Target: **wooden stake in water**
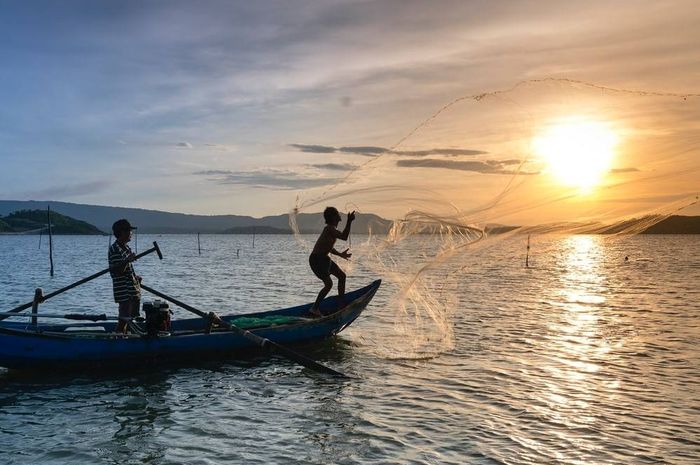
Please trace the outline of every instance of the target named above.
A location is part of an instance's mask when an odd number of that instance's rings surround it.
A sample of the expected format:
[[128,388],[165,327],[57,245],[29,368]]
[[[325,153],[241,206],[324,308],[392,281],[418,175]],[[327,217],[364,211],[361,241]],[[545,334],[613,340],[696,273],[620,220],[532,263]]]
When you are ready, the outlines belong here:
[[35,290],[35,295],[32,304],[32,325],[36,326],[38,323],[37,315],[38,313],[38,308],[39,304],[43,301],[43,291],[40,287]]
[[529,260],[530,242],[530,235],[528,234],[527,244],[526,251],[526,268],[529,267]]
[[253,227],[253,231],[252,244],[252,248],[255,248],[255,237],[256,227]]
[[198,231],[197,235],[198,251],[199,255],[201,255],[201,251],[200,238],[200,234]]
[[49,241],[49,248],[50,270],[50,276],[53,277],[54,275],[54,269],[52,253],[52,234],[51,215],[50,206],[47,206],[48,229]]
[[41,249],[41,245],[43,232],[44,231],[40,231],[39,244],[38,248],[39,250]]

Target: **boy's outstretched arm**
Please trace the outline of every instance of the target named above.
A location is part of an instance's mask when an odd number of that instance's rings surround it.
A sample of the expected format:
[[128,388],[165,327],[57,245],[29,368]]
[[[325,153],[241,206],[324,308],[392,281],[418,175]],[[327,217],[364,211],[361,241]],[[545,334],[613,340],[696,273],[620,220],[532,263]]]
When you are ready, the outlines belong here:
[[347,214],[347,222],[344,229],[341,234],[337,237],[342,240],[347,241],[347,240],[349,236],[352,222],[355,220],[355,211],[353,211]]
[[338,256],[347,260],[352,256],[352,253],[349,253],[349,249],[345,249],[343,252],[339,252],[333,248],[330,252],[332,254]]

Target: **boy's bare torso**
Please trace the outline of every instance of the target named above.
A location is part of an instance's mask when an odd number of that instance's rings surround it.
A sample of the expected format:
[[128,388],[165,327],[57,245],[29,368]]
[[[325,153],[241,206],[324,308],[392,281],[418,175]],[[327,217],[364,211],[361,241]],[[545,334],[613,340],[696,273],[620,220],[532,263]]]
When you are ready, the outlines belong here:
[[318,239],[313,249],[312,254],[323,255],[328,255],[333,248],[339,233],[333,226],[326,225],[323,230]]

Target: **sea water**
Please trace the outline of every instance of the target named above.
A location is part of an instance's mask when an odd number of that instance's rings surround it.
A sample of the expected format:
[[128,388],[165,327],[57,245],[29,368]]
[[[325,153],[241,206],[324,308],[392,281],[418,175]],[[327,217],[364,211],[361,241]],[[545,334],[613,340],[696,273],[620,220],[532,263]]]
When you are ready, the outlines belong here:
[[[305,353],[336,369],[355,376],[350,380],[330,379],[275,357],[191,365],[150,372],[22,374],[0,371],[0,463],[7,464],[176,464],[255,463],[364,464],[402,463],[421,464],[698,464],[700,455],[700,236],[559,236],[535,239],[525,268],[525,238],[517,236],[450,261],[444,275],[452,284],[450,323],[455,335],[452,345],[430,357],[406,358],[394,341],[397,287],[386,281],[360,319],[333,340],[303,349]],[[309,270],[305,248],[289,236],[256,236],[254,248],[251,236],[201,236],[201,256],[194,236],[140,236],[137,248],[142,252],[157,239],[166,257],[160,262],[153,253],[135,264],[145,283],[198,307],[223,313],[242,313],[278,308],[312,301],[321,285]],[[108,237],[59,236],[54,238],[55,277],[49,277],[47,244],[35,236],[4,236],[0,238],[0,309],[6,310],[31,300],[36,286],[48,292],[105,268]],[[39,311],[47,313],[76,312],[116,313],[107,276],[43,303]],[[347,281],[350,290],[379,278],[361,264],[353,267]],[[402,245],[402,254],[419,257],[431,239],[417,237]],[[191,317],[179,309],[174,317]]]

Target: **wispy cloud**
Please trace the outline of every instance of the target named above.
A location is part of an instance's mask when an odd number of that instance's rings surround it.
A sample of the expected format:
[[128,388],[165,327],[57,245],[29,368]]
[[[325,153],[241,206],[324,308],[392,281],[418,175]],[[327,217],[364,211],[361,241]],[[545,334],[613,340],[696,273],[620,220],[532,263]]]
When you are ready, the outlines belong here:
[[523,161],[524,160],[516,159],[504,159],[506,160],[502,160],[494,161],[497,163],[503,166],[520,165]]
[[307,165],[314,168],[335,171],[350,171],[358,167],[358,165],[347,163],[327,163],[323,164],[315,164]]
[[194,146],[188,142],[179,142],[175,145],[179,148],[191,148]]
[[[476,172],[484,174],[514,174],[517,172],[506,168],[506,167],[513,164],[511,159],[503,162],[497,160],[477,161],[464,161],[456,160],[434,159],[428,159],[416,159],[398,160],[396,164],[400,167],[425,168],[437,168],[455,170]],[[539,173],[521,170],[516,173],[526,175],[534,175]]]
[[54,186],[39,190],[27,193],[24,197],[31,199],[41,200],[45,199],[56,200],[71,197],[76,197],[95,194],[105,190],[114,184],[112,181],[106,180],[92,182]]
[[289,144],[291,147],[296,148],[302,152],[315,153],[334,153],[338,151],[335,147],[320,145],[295,144]]
[[401,156],[419,157],[432,156],[447,156],[451,157],[468,156],[475,156],[488,153],[480,150],[456,148],[436,148],[424,150],[391,150],[383,147],[375,146],[349,146],[337,147],[321,145],[289,144],[290,146],[303,152],[314,153],[334,153],[353,154],[367,156],[377,156],[383,154],[389,154]]
[[349,146],[351,147],[341,147],[335,150],[338,152],[356,154],[368,156],[372,156],[381,154],[389,152],[389,150],[385,148],[381,147],[369,146],[363,146],[355,147]]
[[463,156],[474,156],[488,153],[480,150],[466,149],[438,148],[434,148],[436,149],[413,151],[391,151],[398,155],[417,157],[433,156],[438,155],[454,157]]
[[693,192],[680,192],[675,194],[661,195],[637,195],[627,198],[618,197],[606,198],[602,198],[600,202],[617,203],[624,203],[637,204],[641,202],[648,203],[665,203],[676,202],[682,199],[690,199],[696,194]]
[[241,185],[251,187],[263,188],[281,190],[289,190],[304,189],[322,186],[332,184],[338,181],[338,179],[319,176],[307,173],[299,172],[287,169],[271,169],[244,171],[216,170],[206,170],[196,172],[192,174],[199,175],[208,176],[210,181],[220,184]]
[[203,145],[209,149],[224,152],[234,151],[238,149],[238,146],[230,144],[205,143]]
[[638,168],[634,167],[628,167],[626,168],[619,168],[611,169],[610,172],[616,174],[628,173],[633,172],[637,172],[641,171]]
[[203,171],[198,171],[193,173],[193,174],[198,175],[204,175],[211,176],[224,175],[233,174],[233,172],[229,170],[201,170]]

